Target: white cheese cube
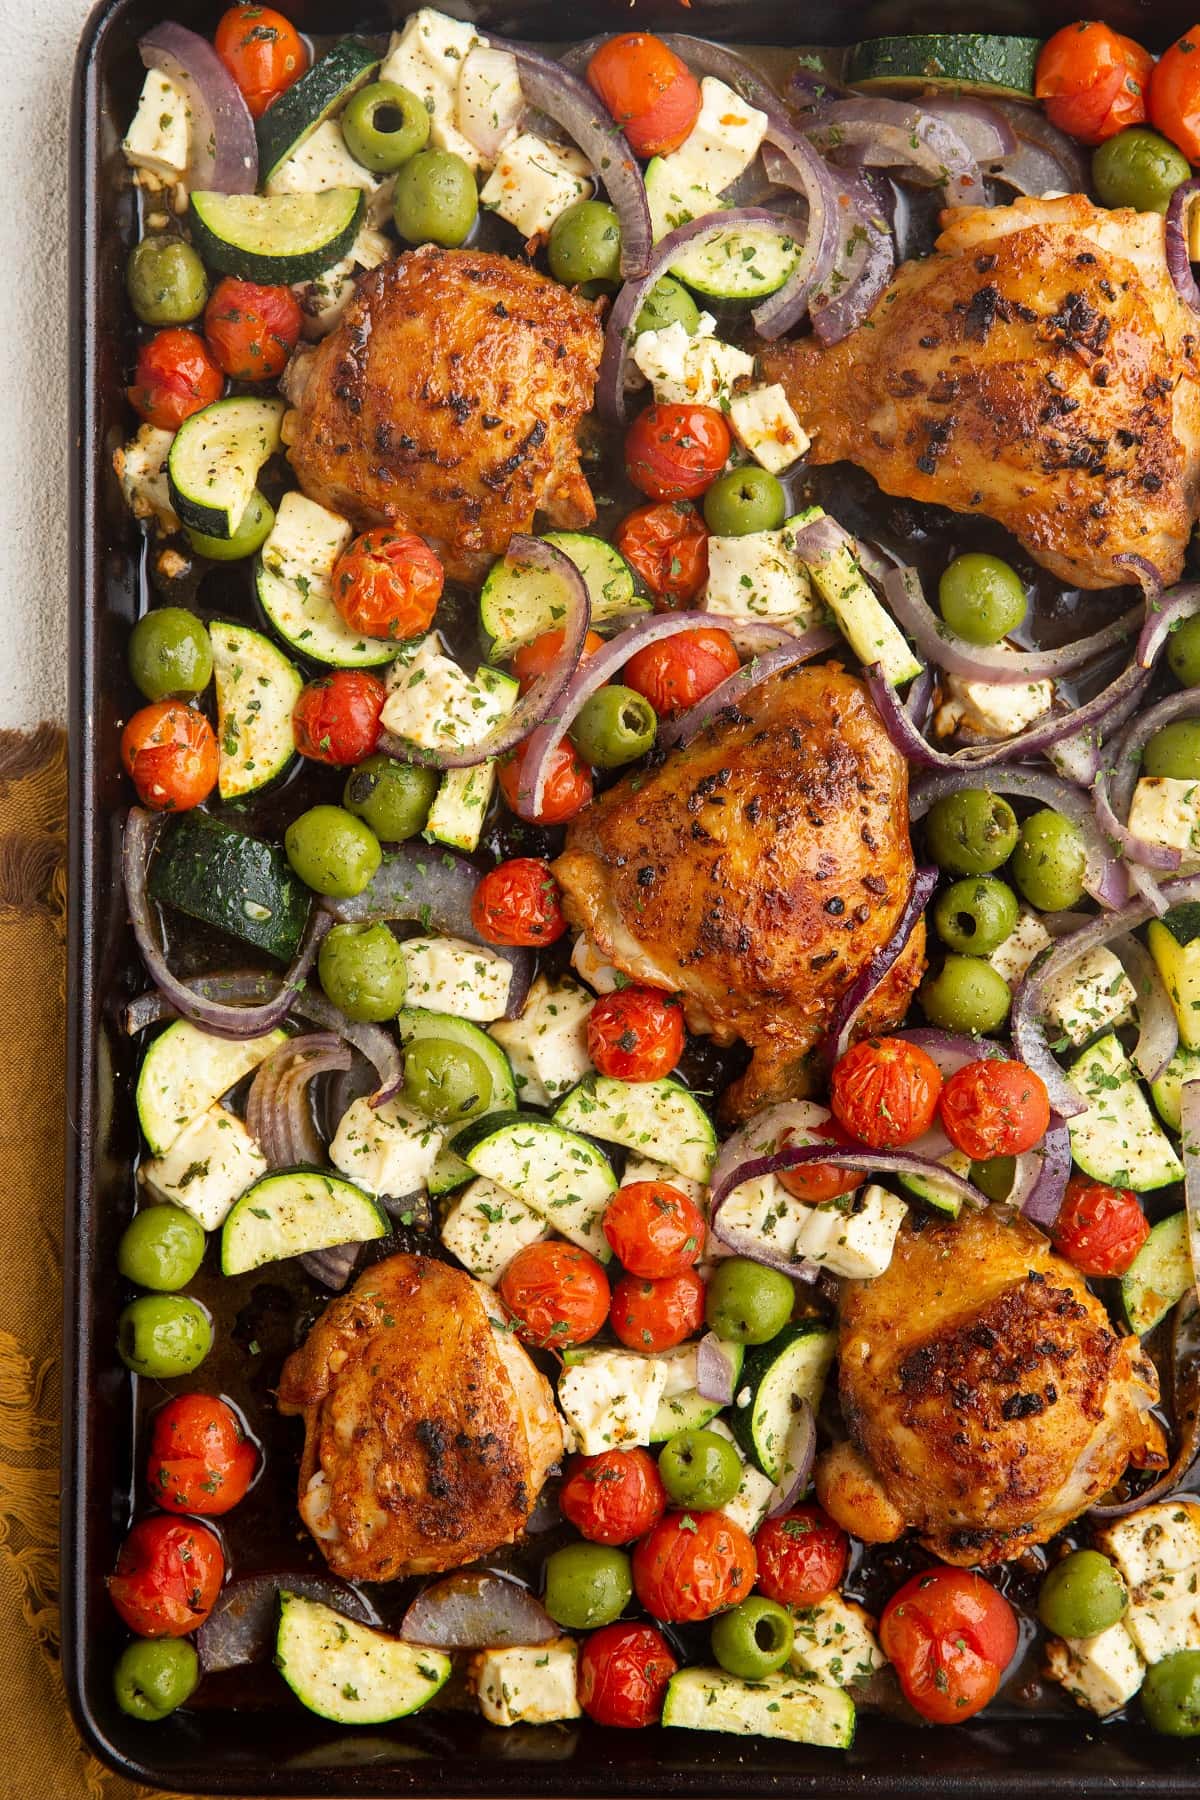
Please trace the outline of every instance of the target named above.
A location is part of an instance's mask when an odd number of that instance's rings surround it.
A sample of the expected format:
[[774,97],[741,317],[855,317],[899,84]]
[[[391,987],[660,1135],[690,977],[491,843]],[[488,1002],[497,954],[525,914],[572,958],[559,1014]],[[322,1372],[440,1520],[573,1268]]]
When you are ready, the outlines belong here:
[[777,623],[816,624],[824,615],[824,607],[814,594],[808,572],[791,549],[786,528],[734,536],[711,535],[708,541],[708,579],[702,603],[704,610],[737,618],[764,619]]
[[156,1200],[173,1203],[191,1214],[209,1232],[221,1226],[235,1201],[268,1170],[268,1162],[241,1119],[219,1104],[192,1120],[164,1155],[142,1165],[138,1176]]
[[137,110],[122,145],[123,155],[132,167],[167,185],[180,181],[187,172],[191,134],[191,115],[187,97],[182,90],[157,70],[149,70],[145,77]]
[[742,1463],[742,1478],[735,1496],[721,1510],[726,1517],[751,1536],[757,1531],[775,1494],[775,1485],[766,1475],[747,1459],[724,1420],[718,1416],[705,1427],[733,1444]]
[[179,521],[171,502],[166,465],[174,434],[143,422],[134,438],[114,452],[113,463],[126,503],[135,518],[146,520],[153,519],[157,528],[168,535],[179,530]]
[[495,687],[481,682],[466,673],[456,662],[439,651],[436,637],[430,633],[413,645],[403,648],[387,672],[389,692],[380,718],[385,729],[420,747],[430,749],[464,746],[479,742],[507,715],[506,697]]
[[424,1007],[483,1024],[500,1019],[506,1010],[512,974],[511,964],[492,950],[450,937],[415,937],[401,944],[408,975],[407,1005]]
[[906,1204],[883,1187],[869,1183],[859,1194],[848,1197],[844,1204],[857,1210],[843,1210],[836,1201],[804,1209],[808,1216],[801,1226],[792,1253],[798,1258],[807,1257],[839,1276],[849,1279],[873,1279],[889,1267],[898,1231],[908,1211]]
[[400,1198],[423,1191],[446,1136],[443,1128],[393,1099],[373,1108],[366,1097],[355,1100],[342,1116],[328,1151],[331,1163],[349,1179],[372,1194]]
[[761,147],[768,122],[767,115],[743,101],[735,91],[719,79],[707,75],[700,81],[701,107],[694,127],[679,149],[662,158],[676,187],[692,185],[718,196],[747,169]]
[[842,1688],[866,1683],[888,1660],[875,1637],[872,1619],[862,1607],[834,1592],[815,1605],[800,1609],[795,1614],[795,1637],[789,1665],[797,1673],[808,1673]]
[[1123,1622],[1145,1661],[1151,1665],[1179,1650],[1200,1649],[1200,1568],[1194,1567],[1187,1574],[1186,1591],[1179,1592],[1177,1587],[1185,1581],[1183,1575],[1177,1576],[1173,1598],[1159,1602],[1133,1603],[1128,1609]]
[[714,319],[702,314],[701,328],[690,334],[678,319],[663,329],[644,331],[633,341],[632,360],[651,386],[656,403],[693,403],[722,407],[729,404],[734,383],[753,372],[754,358],[713,336]]
[[1021,908],[1014,931],[986,959],[1011,987],[1015,987],[1022,979],[1037,956],[1054,941],[1036,913],[1026,908]]
[[666,1386],[668,1370],[665,1361],[623,1350],[601,1350],[584,1354],[578,1362],[565,1366],[558,1382],[558,1403],[573,1430],[578,1448],[586,1455],[598,1454],[607,1449],[649,1445],[655,1417]]
[[1132,1598],[1139,1602],[1165,1599],[1180,1591],[1190,1592],[1191,1573],[1200,1563],[1200,1502],[1185,1500],[1156,1502],[1125,1518],[1102,1525],[1093,1535],[1096,1546],[1113,1560],[1130,1590]]
[[359,188],[370,195],[378,188],[380,179],[353,158],[346,144],[341,126],[335,119],[325,119],[273,173],[267,183],[265,191],[268,195],[309,193],[344,187]]
[[1080,1705],[1103,1717],[1125,1705],[1141,1687],[1145,1672],[1145,1666],[1124,1624],[1119,1622],[1089,1639],[1051,1639],[1047,1647],[1046,1663],[1048,1672]]
[[596,994],[606,994],[616,991],[624,979],[614,965],[606,961],[589,938],[581,933],[576,939],[572,950],[571,959],[572,967]]
[[480,195],[480,204],[506,220],[527,240],[547,234],[558,217],[570,206],[592,194],[595,186],[589,160],[573,147],[550,144],[530,133],[519,134],[500,151],[494,169]]
[[[1053,704],[1054,688],[1051,680],[1005,684],[973,680],[952,674],[945,678],[946,699],[935,715],[935,732],[946,737],[959,729],[965,729],[982,738],[1000,740],[1016,734],[1047,713]],[[999,649],[1014,656],[1019,653],[1002,644]]]
[[798,1248],[798,1241],[809,1222],[811,1207],[788,1193],[775,1175],[767,1175],[742,1183],[728,1195],[721,1208],[720,1219],[723,1226],[747,1234],[775,1255],[801,1261],[805,1253]]
[[304,315],[304,335],[310,339],[325,335],[339,322],[356,289],[359,274],[380,265],[393,254],[392,241],[378,230],[365,223],[360,229],[349,254],[311,281],[293,284],[293,291]]
[[1182,868],[1189,873],[1200,867],[1200,782],[1164,777],[1142,777],[1136,784],[1128,820],[1129,828],[1134,835],[1151,843],[1177,849],[1182,853]]
[[281,580],[308,595],[324,600],[330,600],[332,568],[355,534],[349,522],[307,498],[296,490],[290,490],[281,499],[272,530],[263,546],[261,554],[264,566]]
[[490,1033],[504,1048],[512,1064],[521,1100],[542,1106],[563,1096],[593,1068],[587,1049],[587,1021],[594,1003],[592,995],[569,979],[552,984],[544,977],[537,977],[519,1020],[497,1021]]
[[421,97],[430,115],[430,142],[437,148],[456,153],[474,169],[483,161],[473,142],[459,128],[458,95],[461,70],[468,53],[483,42],[472,26],[427,7],[408,17],[402,31],[394,34],[379,74],[380,80],[398,83]]
[[457,121],[459,129],[477,151],[482,165],[490,169],[501,148],[517,134],[525,107],[516,58],[509,52],[478,44],[468,52],[461,65],[457,87]]
[[666,1377],[663,1395],[664,1399],[672,1399],[696,1389],[698,1380],[698,1342],[679,1346],[669,1351],[660,1353],[658,1360],[666,1364]]
[[792,409],[782,384],[775,383],[753,387],[733,396],[728,409],[729,423],[738,442],[761,466],[778,476],[807,452],[812,441]]
[[1045,986],[1044,993],[1047,1016],[1072,1045],[1080,1046],[1102,1030],[1126,1024],[1135,1016],[1136,992],[1120,961],[1113,952],[1101,946],[1089,952]]
[[514,1196],[486,1178],[478,1178],[456,1197],[445,1217],[440,1234],[443,1243],[475,1277],[494,1287],[508,1264],[520,1250],[549,1236],[545,1223]]
[[561,1638],[546,1644],[525,1647],[513,1646],[486,1650],[473,1660],[472,1674],[482,1715],[493,1726],[509,1727],[520,1723],[534,1725],[576,1718],[581,1714],[576,1692],[577,1650],[573,1639]]

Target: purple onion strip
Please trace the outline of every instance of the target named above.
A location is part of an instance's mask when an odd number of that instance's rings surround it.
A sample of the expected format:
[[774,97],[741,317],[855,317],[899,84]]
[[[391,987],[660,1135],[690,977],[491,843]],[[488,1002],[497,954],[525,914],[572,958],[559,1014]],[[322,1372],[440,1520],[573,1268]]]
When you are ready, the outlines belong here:
[[822,1044],[822,1052],[828,1066],[832,1067],[848,1050],[861,1015],[906,948],[913,931],[936,887],[939,873],[935,866],[916,868],[906,902],[886,943],[876,948],[839,998]]

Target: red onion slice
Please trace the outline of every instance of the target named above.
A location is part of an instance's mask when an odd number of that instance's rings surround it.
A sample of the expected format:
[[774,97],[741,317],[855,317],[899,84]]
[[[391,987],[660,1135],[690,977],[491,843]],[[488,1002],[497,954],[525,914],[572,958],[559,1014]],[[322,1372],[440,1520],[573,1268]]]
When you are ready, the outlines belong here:
[[819,118],[807,128],[810,139],[827,155],[853,150],[863,153],[867,166],[894,169],[911,178],[922,177],[922,185],[942,186],[947,205],[986,205],[987,197],[980,169],[958,129],[934,113],[910,102],[858,95],[824,105]]
[[746,1182],[781,1173],[812,1163],[828,1164],[834,1167],[873,1173],[911,1174],[933,1179],[955,1192],[969,1205],[978,1208],[988,1205],[986,1197],[970,1183],[938,1162],[909,1151],[882,1151],[866,1147],[852,1148],[826,1143],[791,1146],[766,1155],[751,1158],[729,1172],[719,1188],[715,1183],[711,1191],[711,1224],[714,1232],[724,1243],[729,1241],[720,1228],[720,1211],[729,1194]]
[[1179,1042],[1178,1021],[1161,973],[1146,947],[1130,934],[1124,933],[1109,941],[1109,947],[1118,958],[1135,989],[1138,1025],[1138,1037],[1131,1053],[1131,1060],[1144,1080],[1151,1083],[1159,1078],[1175,1053]]
[[1093,798],[1100,831],[1119,844],[1124,855],[1135,865],[1170,872],[1178,869],[1182,859],[1179,849],[1149,842],[1131,831],[1127,821],[1146,743],[1162,726],[1182,717],[1191,717],[1200,712],[1200,690],[1190,689],[1172,694],[1140,714],[1118,741],[1105,765],[1097,773]]
[[375,1066],[380,1085],[370,1097],[370,1105],[376,1108],[395,1096],[403,1080],[403,1060],[397,1041],[379,1025],[352,1021],[322,993],[309,986],[292,995],[292,1007],[300,1015],[334,1033],[366,1057]]
[[782,98],[775,88],[739,54],[724,45],[683,33],[668,32],[657,34],[687,65],[694,75],[716,78],[732,89],[748,104],[766,113],[769,119],[783,123],[788,121]]
[[325,1605],[356,1622],[376,1627],[382,1624],[380,1616],[359,1591],[335,1576],[294,1571],[236,1577],[221,1592],[215,1605],[195,1636],[195,1645],[203,1671],[210,1674],[269,1660],[275,1645],[279,1594],[282,1590]]
[[808,1487],[816,1454],[816,1425],[811,1403],[802,1397],[794,1406],[784,1443],[781,1472],[767,1506],[766,1517],[771,1520],[790,1510],[802,1496]]
[[[891,1034],[924,1050],[936,1064],[945,1080],[968,1064],[991,1058],[1003,1058],[1009,1055],[1008,1046],[1000,1041],[951,1032],[931,1027],[902,1028]],[[945,1152],[921,1149],[920,1153],[935,1157]],[[951,1148],[947,1139],[945,1149]],[[924,1138],[919,1143],[924,1146]]]
[[308,1084],[323,1072],[350,1069],[351,1050],[332,1033],[312,1033],[289,1040],[260,1064],[247,1097],[246,1124],[272,1169],[319,1164],[323,1159],[323,1146],[313,1123]]
[[735,1371],[728,1347],[714,1332],[708,1332],[701,1338],[697,1352],[697,1391],[703,1399],[722,1405],[731,1404],[734,1397]]
[[527,1589],[494,1573],[457,1573],[422,1590],[407,1608],[398,1635],[406,1641],[446,1650],[488,1648],[506,1645],[540,1645],[558,1637],[559,1628]]
[[795,1134],[807,1142],[820,1141],[813,1135],[818,1128],[827,1124],[831,1116],[827,1108],[810,1101],[791,1101],[768,1106],[752,1117],[748,1123],[730,1136],[721,1147],[710,1175],[710,1188],[723,1187],[730,1172],[749,1159],[773,1151],[785,1135]]
[[865,1007],[888,976],[904,950],[937,884],[939,872],[936,867],[928,866],[915,869],[908,897],[894,928],[886,943],[876,948],[839,998],[821,1047],[827,1066],[832,1067],[849,1049],[857,1023]]
[[1050,123],[1042,107],[1024,102],[997,99],[989,102],[990,107],[1010,124],[1018,141],[1017,150],[996,173],[998,178],[1021,193],[1037,197],[1049,191],[1086,194],[1090,187],[1090,173],[1087,160],[1079,145]]
[[658,746],[663,749],[685,747],[708,725],[727,713],[735,714],[741,699],[750,691],[767,680],[833,647],[838,641],[838,634],[829,627],[816,627],[796,638],[791,645],[781,645],[754,657],[687,711],[662,723],[658,732]]
[[359,1240],[304,1253],[297,1259],[307,1274],[332,1292],[341,1292],[347,1284],[354,1270],[363,1247],[363,1241]]
[[1200,312],[1200,289],[1193,273],[1188,244],[1188,222],[1191,209],[1200,191],[1200,179],[1193,178],[1180,184],[1173,192],[1168,204],[1165,223],[1165,252],[1168,268],[1175,286],[1182,300],[1194,310]]
[[971,97],[939,95],[935,98],[922,97],[919,107],[924,115],[940,119],[951,128],[977,163],[986,167],[1001,164],[1016,154],[1019,140],[1008,118],[988,102]]
[[766,339],[775,339],[800,321],[818,294],[828,300],[836,271],[840,283],[850,278],[857,248],[855,233],[867,234],[867,227],[829,167],[804,137],[785,120],[773,118],[768,126],[763,154],[764,167],[771,182],[798,190],[808,203],[808,220],[801,255],[782,287],[751,311],[756,330]]
[[1013,1183],[1006,1201],[1032,1222],[1049,1234],[1057,1220],[1070,1174],[1072,1161],[1069,1132],[1062,1120],[1052,1113],[1050,1125],[1040,1145],[1018,1156],[1015,1163]]
[[258,182],[258,152],[254,122],[242,94],[209,41],[177,23],[165,21],[140,38],[138,48],[144,65],[161,73],[185,93],[190,115],[188,185],[191,190],[209,190],[225,194],[253,194]]

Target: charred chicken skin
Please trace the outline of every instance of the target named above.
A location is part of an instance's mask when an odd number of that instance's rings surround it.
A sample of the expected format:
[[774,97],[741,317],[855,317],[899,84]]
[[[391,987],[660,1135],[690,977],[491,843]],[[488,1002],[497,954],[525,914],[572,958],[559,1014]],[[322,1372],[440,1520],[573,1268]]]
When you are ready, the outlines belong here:
[[830,348],[813,339],[757,346],[769,380],[781,381],[814,438],[811,462],[853,461],[869,472],[885,492],[988,517],[1007,527],[1038,562],[1066,582],[1086,588],[1120,586],[1134,577],[1118,559],[1131,553],[1151,560],[1168,586],[1180,576],[1200,483],[1200,375],[1197,319],[1171,281],[1165,257],[1164,220],[1157,214],[1101,209],[1080,195],[946,211],[934,255],[904,264],[864,325]]
[[562,1434],[549,1385],[511,1335],[491,1322],[497,1304],[489,1290],[440,1261],[401,1253],[375,1265],[331,1304],[284,1367],[277,1400],[282,1413],[303,1415],[306,1433],[299,1480],[299,1510],[332,1570],[346,1578],[376,1581],[458,1567],[518,1537],[562,1448]]
[[585,300],[527,265],[501,255],[424,246],[382,265],[363,279],[341,322],[319,346],[296,354],[283,381],[295,411],[285,424],[289,458],[306,495],[362,527],[383,524],[420,532],[437,547],[451,575],[468,578],[479,572],[487,557],[503,554],[513,533],[530,530],[539,511],[558,527],[583,527],[595,518],[594,502],[579,463],[575,429],[590,406],[602,347],[601,328]]
[[[755,1052],[750,1068],[725,1094],[724,1109],[733,1120],[807,1090],[813,1076],[809,1055],[829,1024],[837,1001],[875,949],[888,942],[908,898],[914,873],[908,826],[906,761],[890,743],[863,684],[834,666],[795,670],[763,684],[659,767],[624,779],[587,807],[569,828],[566,850],[554,864],[568,916],[607,960],[633,978],[681,994],[689,1026],[728,1044],[741,1037]],[[921,923],[863,1015],[862,1031],[885,1029],[901,1021],[923,968],[924,931]]]
[[1120,1337],[1079,1273],[1023,1217],[994,1207],[953,1220],[912,1217],[900,1233],[890,1267],[877,1279],[842,1285],[838,1376],[842,1408],[851,1438],[818,1461],[817,1496],[837,1522],[868,1542],[889,1541],[912,1529],[942,1560],[967,1566],[997,1562],[1050,1538],[1112,1488],[1130,1463],[1159,1460],[1162,1434],[1147,1410],[1159,1399],[1156,1371],[1135,1337]]

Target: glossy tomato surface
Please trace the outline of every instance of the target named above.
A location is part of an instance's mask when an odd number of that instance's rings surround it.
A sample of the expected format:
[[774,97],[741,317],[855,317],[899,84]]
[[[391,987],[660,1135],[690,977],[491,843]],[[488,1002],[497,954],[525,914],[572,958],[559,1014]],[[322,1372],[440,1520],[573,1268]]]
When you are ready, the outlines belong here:
[[637,650],[625,666],[624,682],[651,702],[660,717],[696,705],[740,668],[740,658],[730,635],[720,628],[699,626]]
[[563,738],[555,748],[549,762],[540,807],[533,813],[521,810],[517,802],[520,775],[528,740],[500,765],[499,782],[504,797],[512,812],[532,823],[551,825],[566,823],[577,815],[593,796],[592,774],[569,738]]
[[204,314],[205,339],[214,360],[225,375],[244,382],[275,380],[282,372],[300,336],[303,316],[295,295],[288,286],[265,286],[228,277],[221,280],[210,296]]
[[1046,1086],[1038,1075],[1017,1060],[985,1058],[962,1067],[947,1079],[940,1095],[938,1110],[942,1125],[953,1146],[976,1160],[1018,1155],[1040,1143],[1050,1124],[1050,1109]]
[[835,1066],[831,1078],[830,1104],[838,1124],[855,1141],[879,1150],[895,1149],[910,1143],[927,1131],[934,1120],[943,1080],[936,1064],[922,1048],[901,1038],[881,1037],[864,1039],[851,1047]]
[[637,1276],[652,1279],[667,1277],[693,1267],[700,1257],[704,1240],[705,1224],[702,1212],[688,1194],[664,1181],[652,1180],[625,1184],[614,1194],[605,1212],[603,1226],[607,1240],[625,1270]]
[[533,946],[555,942],[567,929],[561,905],[561,890],[547,863],[541,859],[521,856],[502,863],[479,879],[472,901],[472,921],[484,942],[504,946]]
[[517,1321],[520,1336],[532,1344],[557,1349],[586,1342],[597,1334],[607,1319],[610,1299],[609,1281],[602,1265],[581,1248],[561,1241],[551,1240],[526,1246],[508,1263],[499,1283],[500,1296]]
[[247,1440],[238,1415],[220,1398],[198,1393],[183,1395],[169,1402],[155,1417],[147,1475],[148,1490],[156,1503],[168,1511],[215,1516],[227,1512],[243,1498],[259,1461],[254,1446]]
[[[776,1177],[787,1192],[810,1204],[819,1204],[856,1191],[867,1178],[864,1172],[839,1168],[831,1164],[811,1163],[792,1170],[780,1171]],[[851,1140],[834,1119],[805,1132],[785,1132],[779,1142],[779,1148],[803,1147],[810,1138],[826,1139],[841,1147],[851,1147]]]
[[641,1728],[658,1722],[667,1685],[679,1666],[664,1636],[651,1625],[616,1623],[592,1633],[585,1642],[579,1658],[578,1696],[581,1709],[599,1724],[621,1728]]
[[689,500],[674,500],[640,507],[627,515],[615,532],[615,544],[648,590],[660,611],[687,607],[698,597],[708,577],[708,531],[701,514]]
[[719,1512],[670,1512],[639,1544],[633,1555],[633,1581],[638,1600],[649,1614],[667,1623],[703,1620],[745,1598],[754,1586],[757,1567],[755,1546],[745,1532]]
[[667,1497],[656,1461],[646,1448],[614,1449],[591,1455],[570,1458],[558,1501],[564,1517],[590,1542],[613,1546],[634,1542],[652,1529],[666,1511]]
[[675,1068],[684,1048],[683,1014],[679,1002],[653,988],[628,986],[598,998],[590,1013],[587,1026],[588,1053],[597,1070],[604,1075],[634,1082],[663,1078]]
[[430,628],[445,584],[442,562],[418,534],[378,526],[358,536],[336,561],[330,582],[335,607],[350,629],[364,636],[395,641],[418,637]]
[[203,339],[196,331],[174,326],[160,331],[139,347],[134,380],[126,395],[137,414],[146,422],[159,429],[174,432],[188,417],[221,397],[225,382]]
[[380,730],[380,719],[387,692],[382,680],[364,670],[339,669],[306,684],[296,702],[293,713],[293,732],[296,749],[304,756],[339,768],[361,762],[375,750]]
[[1077,1175],[1069,1181],[1064,1199],[1051,1233],[1055,1248],[1083,1274],[1096,1277],[1118,1276],[1127,1270],[1148,1236],[1150,1227],[1137,1195],[1130,1190],[1117,1188]]
[[630,426],[625,445],[626,472],[632,484],[652,500],[665,501],[694,498],[703,493],[725,466],[731,452],[731,433],[721,413],[712,407],[683,403],[660,403],[649,406]]
[[306,71],[308,61],[304,46],[294,26],[283,14],[250,1],[232,7],[220,18],[215,37],[215,49],[242,93],[252,117],[257,118]]
[[1016,1652],[1019,1631],[1012,1607],[980,1574],[960,1569],[935,1568],[910,1578],[888,1601],[880,1621],[880,1644],[893,1663],[906,1698],[923,1717],[936,1724],[958,1724],[980,1710],[994,1697],[1004,1672]]
[[809,1607],[828,1596],[841,1583],[849,1557],[849,1540],[846,1533],[815,1503],[795,1507],[762,1525],[754,1538],[758,1567],[757,1589],[770,1599],[790,1607]]
[[618,1281],[613,1291],[610,1320],[614,1335],[627,1347],[645,1353],[657,1353],[676,1347],[702,1330],[705,1310],[705,1283],[693,1268],[655,1280],[626,1274]]
[[664,155],[678,148],[692,131],[701,107],[700,86],[682,59],[661,40],[649,33],[631,32],[610,38],[595,52],[587,67],[587,80],[624,133],[635,155],[642,158]]
[[224,1575],[224,1559],[219,1541],[213,1532],[201,1525],[157,1513],[136,1523],[124,1541],[108,1586],[113,1606],[130,1629],[145,1637],[183,1636],[201,1625],[215,1603]]
[[1138,43],[1096,20],[1082,20],[1055,33],[1042,48],[1036,72],[1036,93],[1053,125],[1090,146],[1101,143],[1124,128],[1144,121],[1153,59]]
[[[512,671],[518,681],[520,692],[524,695],[539,677],[551,670],[560,659],[566,634],[560,627],[542,633],[529,643],[520,647],[512,659]],[[584,661],[603,646],[603,639],[596,632],[589,630],[586,635],[580,661]]]
[[219,755],[216,739],[209,721],[198,709],[178,700],[164,700],[141,708],[127,723],[121,739],[121,758],[143,804],[157,811],[189,810],[205,801],[217,782]]

